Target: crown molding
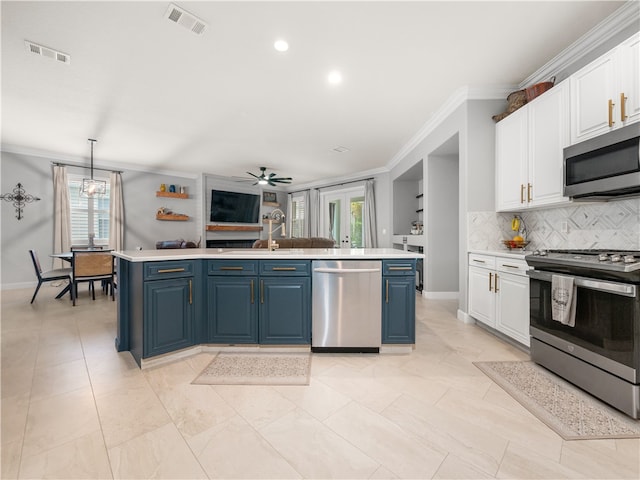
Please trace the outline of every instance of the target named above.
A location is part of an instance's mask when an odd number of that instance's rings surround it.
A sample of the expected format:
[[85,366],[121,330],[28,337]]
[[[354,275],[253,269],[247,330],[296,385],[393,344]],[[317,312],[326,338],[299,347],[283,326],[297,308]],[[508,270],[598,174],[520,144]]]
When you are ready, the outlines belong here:
[[423,140],[431,133],[449,116],[466,101],[471,100],[494,100],[498,99],[503,100],[512,92],[518,88],[513,85],[493,85],[495,86],[477,87],[465,86],[457,89],[423,126],[394,156],[387,164],[387,169],[391,170]]
[[520,83],[519,88],[547,80],[563,69],[575,62],[631,25],[640,23],[640,3],[636,0],[630,0],[623,5],[552,59]]
[[[44,150],[2,143],[0,146],[0,152],[31,156],[44,158],[53,162],[68,163],[70,166],[82,168],[89,168],[86,157],[82,157],[57,153]],[[114,170],[132,171],[177,177],[182,178],[197,179],[199,174],[185,174],[185,172],[142,167],[138,165],[126,163],[116,163],[103,162],[94,164],[95,168]]]

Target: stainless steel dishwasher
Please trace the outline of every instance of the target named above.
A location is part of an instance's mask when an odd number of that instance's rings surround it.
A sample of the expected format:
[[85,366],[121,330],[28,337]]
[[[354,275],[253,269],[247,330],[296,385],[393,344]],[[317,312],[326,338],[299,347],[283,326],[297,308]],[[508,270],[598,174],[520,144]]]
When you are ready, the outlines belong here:
[[378,352],[381,344],[381,293],[382,287],[381,260],[317,260],[312,262],[312,351],[317,352]]

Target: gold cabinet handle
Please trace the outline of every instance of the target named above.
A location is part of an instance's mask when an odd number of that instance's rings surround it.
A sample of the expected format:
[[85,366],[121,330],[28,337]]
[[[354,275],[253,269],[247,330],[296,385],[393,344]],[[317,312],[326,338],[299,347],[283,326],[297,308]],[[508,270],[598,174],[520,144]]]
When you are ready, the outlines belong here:
[[386,279],[386,288],[385,301],[388,305],[389,301],[389,281],[390,280]]
[[243,267],[241,266],[224,266],[220,268],[221,270],[230,271],[230,270],[235,271],[239,271],[243,270]]
[[492,289],[492,285],[493,273],[490,272],[489,275],[489,290],[491,293]]
[[622,92],[620,95],[620,101],[621,121],[623,122],[628,118],[626,114],[625,108],[626,104],[627,97]]
[[390,266],[389,269],[391,271],[407,271],[412,270],[412,267],[398,267]]
[[272,271],[295,271],[298,269],[295,267],[274,267],[273,266]]
[[485,260],[473,259],[474,262],[483,263],[483,264],[487,262],[483,261]]
[[189,303],[191,306],[192,302],[192,281],[190,278],[189,283]]
[[521,187],[520,190],[521,203],[525,203],[524,197],[524,193],[525,187],[522,183],[520,186]]
[[260,280],[260,303],[263,304],[264,304],[264,281],[262,280]]
[[519,268],[518,266],[506,264],[501,264],[502,267],[517,269]]
[[527,186],[527,198],[528,202],[532,202],[532,184],[528,183]]
[[251,280],[250,283],[250,303],[253,304],[254,304],[254,280]]
[[614,125],[613,114],[613,108],[615,104],[613,103],[612,99],[608,99],[608,126],[611,127]]
[[495,274],[494,283],[494,290],[497,294],[499,291],[498,284],[498,280],[499,278],[497,273]]
[[164,269],[156,271],[159,273],[169,273],[184,272],[185,270],[185,268],[174,268],[172,269]]

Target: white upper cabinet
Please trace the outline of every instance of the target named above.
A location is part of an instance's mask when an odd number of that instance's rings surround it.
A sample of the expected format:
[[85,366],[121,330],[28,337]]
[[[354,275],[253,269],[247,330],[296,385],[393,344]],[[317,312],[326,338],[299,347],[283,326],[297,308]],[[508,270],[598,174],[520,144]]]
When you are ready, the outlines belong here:
[[587,65],[570,77],[571,85],[571,145],[587,139],[640,120],[640,89],[639,85],[640,57],[640,32],[630,38],[593,62]]
[[568,202],[568,198],[562,196],[563,184],[563,148],[568,145],[569,129],[568,100],[568,81],[557,85],[504,119],[496,125],[496,211],[521,211],[528,208],[555,205]]

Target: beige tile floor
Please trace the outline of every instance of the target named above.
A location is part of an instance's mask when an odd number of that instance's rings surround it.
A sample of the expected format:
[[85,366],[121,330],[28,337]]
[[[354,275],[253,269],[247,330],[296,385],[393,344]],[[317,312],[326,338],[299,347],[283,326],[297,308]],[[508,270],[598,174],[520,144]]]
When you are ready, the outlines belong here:
[[94,303],[84,294],[74,309],[67,300],[54,300],[55,288],[43,287],[34,305],[28,304],[32,290],[2,291],[2,478],[123,478],[132,479],[155,478],[344,478],[482,479],[640,478],[640,440],[564,441],[472,366],[472,361],[525,359],[527,355],[475,326],[456,321],[454,302],[417,300],[417,346],[411,355],[353,355],[313,354],[311,385],[282,387],[190,385],[212,356],[206,353],[141,372],[128,353],[115,353],[116,304],[100,294]]

